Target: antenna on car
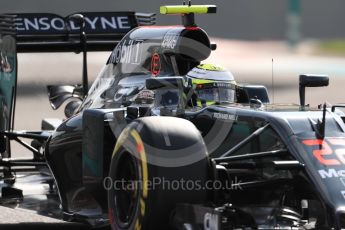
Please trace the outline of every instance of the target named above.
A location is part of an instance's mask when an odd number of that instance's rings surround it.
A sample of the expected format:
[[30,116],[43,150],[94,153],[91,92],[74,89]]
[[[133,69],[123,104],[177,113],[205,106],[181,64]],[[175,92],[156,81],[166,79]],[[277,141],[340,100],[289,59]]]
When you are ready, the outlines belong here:
[[319,123],[319,131],[321,139],[324,139],[325,135],[325,131],[326,117],[327,106],[325,102],[323,105],[323,114],[321,123]]
[[274,78],[274,60],[272,57],[272,101],[274,105],[274,100],[275,94],[274,89],[275,91]]
[[[193,13],[187,13],[182,15],[182,24],[186,27],[192,26],[196,26],[195,19],[195,14]],[[188,0],[188,7],[191,7],[192,5],[191,0]]]

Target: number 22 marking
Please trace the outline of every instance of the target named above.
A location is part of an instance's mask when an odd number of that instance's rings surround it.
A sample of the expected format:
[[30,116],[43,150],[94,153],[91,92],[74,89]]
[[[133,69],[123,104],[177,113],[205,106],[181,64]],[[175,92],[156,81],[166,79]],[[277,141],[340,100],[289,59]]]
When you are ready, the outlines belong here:
[[[345,164],[345,139],[329,138],[327,141],[319,139],[304,140],[302,143],[307,146],[319,146],[319,149],[314,149],[312,152],[315,157],[321,164],[326,165],[338,165]],[[332,157],[330,158],[325,158],[327,157]],[[339,146],[338,148],[335,146]]]

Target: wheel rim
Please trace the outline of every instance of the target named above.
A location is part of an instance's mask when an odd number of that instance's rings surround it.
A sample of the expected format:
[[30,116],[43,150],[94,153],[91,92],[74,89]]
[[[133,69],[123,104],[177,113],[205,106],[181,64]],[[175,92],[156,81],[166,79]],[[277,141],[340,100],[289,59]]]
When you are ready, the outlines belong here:
[[138,165],[137,160],[128,153],[126,153],[121,156],[115,169],[114,182],[118,184],[114,188],[114,200],[115,208],[114,212],[115,216],[115,223],[122,227],[128,227],[134,220],[139,201],[139,185],[134,182],[139,182]]

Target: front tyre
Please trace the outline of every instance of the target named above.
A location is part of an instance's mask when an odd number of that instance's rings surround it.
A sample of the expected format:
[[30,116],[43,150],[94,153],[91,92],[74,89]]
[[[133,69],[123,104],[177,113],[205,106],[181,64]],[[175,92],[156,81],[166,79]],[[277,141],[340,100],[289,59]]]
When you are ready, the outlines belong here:
[[108,181],[108,198],[109,216],[112,228],[117,230],[132,229],[169,229],[170,216],[177,203],[205,203],[208,199],[208,193],[203,187],[209,177],[209,161],[205,145],[199,132],[192,123],[183,119],[171,117],[146,117],[133,122],[123,131],[118,140],[113,153]]

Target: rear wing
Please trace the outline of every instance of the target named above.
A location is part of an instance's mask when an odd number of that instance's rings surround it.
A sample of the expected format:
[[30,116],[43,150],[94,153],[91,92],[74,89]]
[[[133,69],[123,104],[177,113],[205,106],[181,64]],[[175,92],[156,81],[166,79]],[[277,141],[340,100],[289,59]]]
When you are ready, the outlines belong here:
[[[0,131],[6,131],[13,130],[14,111],[15,107],[17,83],[17,53],[22,52],[84,52],[83,67],[83,86],[85,95],[88,89],[86,51],[111,51],[127,32],[140,25],[151,25],[155,24],[155,14],[147,14],[131,12],[84,12],[63,17],[55,14],[45,13],[31,13],[9,14],[0,15]],[[78,20],[82,17],[82,21]]]
[[12,23],[13,27],[10,27],[9,31],[15,32],[17,52],[78,52],[82,51],[80,31],[83,26],[87,39],[87,51],[111,51],[127,32],[136,27],[142,25],[151,25],[155,24],[155,14],[146,14],[130,12],[82,12],[78,14],[83,16],[84,21],[81,23],[74,19],[75,14],[64,17],[55,14],[45,13],[28,13],[4,15],[0,17],[7,18],[7,23]]

